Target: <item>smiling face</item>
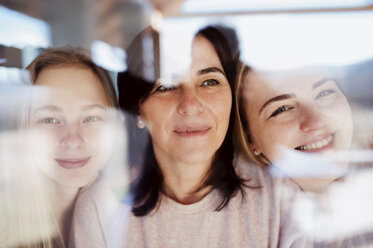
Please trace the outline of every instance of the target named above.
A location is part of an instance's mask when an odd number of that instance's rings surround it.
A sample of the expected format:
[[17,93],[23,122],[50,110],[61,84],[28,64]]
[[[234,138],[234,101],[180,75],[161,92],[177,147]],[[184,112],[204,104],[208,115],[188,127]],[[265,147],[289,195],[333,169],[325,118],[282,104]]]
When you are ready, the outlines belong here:
[[[49,162],[40,168],[49,178],[61,185],[71,187],[81,187],[86,185],[95,178],[99,170],[106,162],[109,156],[109,151],[107,141],[108,135],[107,128],[112,116],[108,109],[109,105],[102,86],[99,80],[91,70],[84,67],[72,66],[64,66],[62,67],[49,67],[40,72],[35,84],[39,86],[46,86],[47,94],[43,95],[34,95],[31,103],[30,120],[30,127],[35,129],[48,138],[48,145],[51,151],[44,155],[48,157]],[[42,142],[42,140],[37,140],[37,142]]]
[[189,164],[198,163],[211,163],[215,153],[221,145],[225,137],[228,127],[232,101],[231,89],[225,75],[217,54],[213,47],[205,38],[197,36],[194,40],[192,47],[191,62],[188,74],[177,80],[178,84],[164,84],[157,82],[148,97],[140,106],[141,117],[144,121],[151,135],[154,151],[158,162],[166,160],[171,161],[176,161]]
[[278,159],[282,153],[280,148],[294,149],[299,152],[308,153],[327,154],[335,152],[349,150],[352,136],[352,120],[350,107],[344,95],[337,85],[334,79],[329,76],[327,72],[319,68],[309,68],[300,70],[267,74],[255,72],[250,73],[245,83],[244,91],[245,105],[245,111],[249,126],[249,131],[251,140],[250,145],[252,150],[262,154],[271,161]]

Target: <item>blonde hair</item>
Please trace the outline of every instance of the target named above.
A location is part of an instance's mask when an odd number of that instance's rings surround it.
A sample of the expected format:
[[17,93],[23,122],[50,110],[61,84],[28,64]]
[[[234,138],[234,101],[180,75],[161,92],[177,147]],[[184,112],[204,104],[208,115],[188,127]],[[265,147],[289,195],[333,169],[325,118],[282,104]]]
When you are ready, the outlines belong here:
[[242,63],[241,63],[238,75],[238,79],[237,81],[235,105],[236,117],[234,129],[234,137],[236,149],[241,153],[242,153],[255,163],[262,166],[266,166],[270,164],[270,162],[263,154],[255,155],[253,150],[250,148],[251,138],[250,128],[245,109],[247,102],[245,98],[245,94],[246,86],[249,82],[249,76],[252,71],[252,68]]
[[111,107],[117,107],[119,106],[116,92],[110,76],[108,72],[94,63],[91,58],[90,54],[86,50],[82,48],[75,48],[68,46],[64,47],[51,48],[46,50],[39,55],[27,68],[29,70],[32,83],[35,83],[41,71],[48,67],[57,66],[80,66],[85,67],[91,70],[98,78],[100,82],[103,87],[105,95]]
[[[9,151],[14,153],[10,156],[15,158],[13,169],[9,167],[0,166],[0,174],[4,168],[3,174],[7,174],[11,182],[8,193],[5,193],[5,203],[1,210],[0,215],[3,223],[0,223],[1,234],[0,241],[0,246],[30,248],[48,248],[65,247],[69,244],[64,244],[60,228],[50,201],[51,194],[45,186],[38,170],[34,164],[38,162],[38,157],[37,159],[25,141],[26,146],[16,143],[11,146],[9,144],[5,146]],[[115,108],[119,107],[117,95],[109,73],[105,70],[94,63],[86,50],[80,48],[64,47],[48,49],[41,53],[27,68],[29,70],[32,83],[34,84],[40,74],[44,69],[52,67],[77,66],[90,69],[96,75],[104,89],[104,93],[110,106]],[[10,124],[10,129],[19,131],[13,135],[18,135],[15,140],[24,139],[25,135],[24,131],[29,125],[30,100],[33,90],[29,90],[22,99],[22,103],[15,107],[14,118]]]
[[0,172],[4,181],[10,183],[5,185],[0,195],[3,202],[0,207],[0,247],[6,247],[36,248],[41,247],[45,248],[64,247],[62,238],[57,221],[50,203],[49,198],[48,190],[40,179],[38,169],[35,165],[36,159],[31,150],[24,133],[21,129],[19,132],[10,132],[2,135],[6,135],[0,143],[0,150],[7,154],[8,160],[0,166]]

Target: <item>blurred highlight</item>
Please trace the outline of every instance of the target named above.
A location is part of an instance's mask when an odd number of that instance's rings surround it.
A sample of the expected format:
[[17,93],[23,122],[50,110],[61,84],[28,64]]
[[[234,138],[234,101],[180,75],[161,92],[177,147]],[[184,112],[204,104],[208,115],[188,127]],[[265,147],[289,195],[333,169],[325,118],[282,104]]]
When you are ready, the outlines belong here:
[[[56,140],[56,134],[66,127],[57,127],[51,116],[58,119],[61,113],[54,113],[49,110],[41,112],[33,112],[33,108],[39,109],[43,106],[49,106],[67,101],[72,98],[76,101],[77,97],[67,92],[62,92],[39,86],[28,86],[14,85],[1,93],[0,99],[12,99],[1,107],[0,158],[0,182],[1,186],[0,197],[0,229],[0,247],[55,247],[65,247],[60,222],[56,214],[64,203],[64,197],[67,192],[76,188],[84,191],[98,176],[102,185],[118,201],[124,200],[129,193],[129,176],[126,165],[127,157],[127,141],[125,129],[123,122],[124,117],[119,111],[109,108],[99,113],[96,109],[95,118],[100,114],[101,123],[86,125],[82,127],[81,134],[87,135],[90,129],[94,129],[96,137],[95,144],[85,144],[85,146],[96,147],[99,154],[91,154],[100,159],[91,158],[89,162],[73,160],[59,162],[55,158],[61,155],[60,141]],[[60,117],[65,123],[67,119],[73,118],[72,113],[65,113],[65,117]],[[68,153],[72,156],[83,156],[83,149],[78,153]],[[86,143],[91,141],[85,137]]]

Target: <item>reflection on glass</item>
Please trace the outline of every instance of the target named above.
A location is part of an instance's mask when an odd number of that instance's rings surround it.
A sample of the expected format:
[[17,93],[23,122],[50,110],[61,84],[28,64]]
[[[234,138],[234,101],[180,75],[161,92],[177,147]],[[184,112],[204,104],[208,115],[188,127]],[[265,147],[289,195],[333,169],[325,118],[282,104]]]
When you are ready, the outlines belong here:
[[[2,220],[0,226],[5,232],[0,241],[1,246],[10,247],[64,247],[68,245],[75,202],[80,190],[86,188],[98,178],[102,181],[106,181],[105,176],[110,175],[111,184],[107,184],[108,191],[123,197],[127,190],[127,175],[125,165],[125,139],[120,114],[116,112],[117,100],[113,86],[107,72],[92,63],[88,55],[82,50],[70,48],[59,48],[44,51],[28,68],[34,85],[28,88],[25,95],[9,106],[14,108],[11,114],[13,120],[10,124],[11,130],[2,132],[1,143],[0,169],[3,173],[0,183],[3,184],[1,194],[2,204],[0,214]],[[3,97],[12,97],[12,95],[4,95]]]
[[[123,244],[129,221],[136,219],[131,212],[133,202],[139,203],[139,194],[126,194],[133,190],[147,196],[162,188],[161,195],[170,193],[169,188],[137,186],[145,182],[153,182],[160,174],[155,173],[145,176],[150,151],[170,143],[166,150],[186,159],[195,159],[194,148],[202,155],[215,148],[218,142],[210,141],[201,146],[194,144],[185,148],[185,143],[165,139],[161,131],[175,103],[180,100],[195,111],[201,110],[190,90],[191,82],[198,82],[199,95],[211,105],[228,107],[228,99],[216,99],[215,91],[228,75],[224,69],[222,75],[215,69],[197,76],[194,72],[197,55],[200,64],[212,62],[213,52],[194,38],[195,33],[208,25],[217,23],[234,28],[237,35],[226,35],[228,46],[239,48],[240,60],[252,68],[236,88],[231,84],[233,109],[240,117],[244,128],[237,132],[246,145],[236,141],[234,161],[243,161],[234,171],[250,170],[250,184],[256,187],[265,174],[274,186],[268,190],[250,192],[249,197],[258,196],[246,207],[261,210],[252,217],[258,221],[257,228],[276,207],[291,206],[294,219],[286,212],[280,214],[281,234],[292,228],[293,220],[314,246],[350,247],[370,245],[373,218],[370,193],[373,161],[372,34],[372,0],[294,1],[244,1],[240,0],[196,1],[105,1],[40,1],[1,1],[0,13],[0,53],[0,247],[7,247],[45,244],[51,247],[66,245],[89,247],[106,242],[107,248]],[[33,79],[33,87],[20,87],[26,83],[24,69],[44,48],[61,45],[81,46],[92,50],[94,62],[112,71],[110,75],[115,79],[117,71],[121,106],[125,114],[115,111],[115,90],[102,84],[102,78],[110,79],[107,74],[71,64],[43,68]],[[193,130],[200,119],[192,118],[183,121],[176,133],[196,138],[209,123]],[[226,235],[232,237],[239,232],[237,226],[224,223],[206,229],[220,228],[225,231],[206,246]],[[259,199],[270,195],[276,197],[286,192],[278,205],[265,209]],[[265,240],[267,231],[276,229],[276,224],[266,222],[258,238]],[[158,220],[153,222],[157,230],[166,230],[165,225]],[[185,225],[176,225],[175,230],[185,233]],[[73,214],[71,208],[72,198],[78,202]],[[98,230],[105,230],[105,235],[91,235]],[[249,233],[253,228],[245,227],[241,233]],[[142,232],[132,231],[142,241]],[[131,181],[131,191],[127,185],[127,173]],[[129,144],[127,148],[125,129],[128,133]],[[206,237],[201,230],[199,242]],[[182,243],[188,245],[192,234]],[[243,156],[240,152],[245,149],[250,152]],[[173,178],[165,176],[164,183]],[[72,231],[76,236],[67,238]],[[227,185],[220,181],[217,186]],[[160,242],[168,239],[163,235]],[[70,224],[72,214],[75,222]],[[203,215],[196,223],[207,216]]]
[[[350,107],[344,95],[331,75],[321,68],[302,68],[295,71],[271,73],[263,73],[254,71],[248,72],[248,76],[242,82],[241,100],[245,128],[250,135],[249,151],[253,151],[255,159],[263,163],[280,161],[284,152],[282,148],[293,150],[306,154],[316,154],[324,156],[333,156],[337,153],[346,153],[350,146],[352,135],[352,121]],[[346,170],[338,170],[334,168],[324,175],[320,175],[320,179],[333,180],[341,176]],[[314,186],[302,185],[304,189],[323,186],[320,181]],[[290,167],[289,161],[285,159],[285,166]],[[337,161],[346,165],[348,161]],[[300,169],[297,164],[295,168]]]

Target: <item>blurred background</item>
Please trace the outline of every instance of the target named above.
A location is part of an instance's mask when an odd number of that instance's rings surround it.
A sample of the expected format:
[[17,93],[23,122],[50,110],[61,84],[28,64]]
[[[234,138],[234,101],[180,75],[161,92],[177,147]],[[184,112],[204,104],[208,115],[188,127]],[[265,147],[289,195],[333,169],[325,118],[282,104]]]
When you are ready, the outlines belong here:
[[[209,23],[221,23],[235,28],[239,34],[242,58],[247,63],[258,68],[270,70],[278,70],[310,64],[323,64],[337,67],[349,82],[346,87],[352,97],[367,106],[371,106],[373,87],[371,81],[373,49],[373,33],[371,29],[373,22],[373,0],[330,0],[326,1],[286,0],[279,1],[271,0],[229,0],[207,0],[203,1],[193,0],[154,0],[150,1],[140,0],[37,0],[33,1],[19,0],[0,0],[0,80],[1,84],[22,82],[22,74],[19,70],[29,64],[44,48],[67,45],[84,47],[91,50],[96,62],[107,69],[116,72],[125,70],[127,66],[125,62],[126,51],[134,39],[145,27],[152,26],[153,34],[150,38],[142,42],[145,74],[166,74],[177,71],[181,64],[185,63],[186,56],[177,51],[175,44],[186,43],[184,54],[189,52],[189,43],[197,29]],[[359,75],[358,83],[355,76]]]

